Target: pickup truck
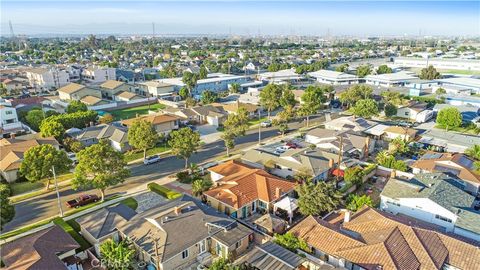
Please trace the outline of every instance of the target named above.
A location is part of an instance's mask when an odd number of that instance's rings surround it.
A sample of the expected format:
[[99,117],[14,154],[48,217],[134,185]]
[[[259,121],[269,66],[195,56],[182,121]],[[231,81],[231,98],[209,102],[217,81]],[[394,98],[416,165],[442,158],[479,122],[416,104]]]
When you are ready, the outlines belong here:
[[93,202],[97,202],[99,199],[100,198],[96,195],[83,195],[75,199],[67,201],[66,204],[69,208],[76,208],[89,204]]

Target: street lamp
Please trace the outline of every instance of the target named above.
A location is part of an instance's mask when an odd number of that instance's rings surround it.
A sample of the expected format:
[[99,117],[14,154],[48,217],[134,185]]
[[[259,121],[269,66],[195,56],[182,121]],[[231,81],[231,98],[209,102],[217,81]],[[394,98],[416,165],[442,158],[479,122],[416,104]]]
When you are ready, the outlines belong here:
[[57,198],[58,205],[60,213],[60,217],[63,217],[63,211],[61,203],[60,196],[58,188],[57,180],[54,166],[52,166],[52,170],[51,168],[53,174],[55,187]]

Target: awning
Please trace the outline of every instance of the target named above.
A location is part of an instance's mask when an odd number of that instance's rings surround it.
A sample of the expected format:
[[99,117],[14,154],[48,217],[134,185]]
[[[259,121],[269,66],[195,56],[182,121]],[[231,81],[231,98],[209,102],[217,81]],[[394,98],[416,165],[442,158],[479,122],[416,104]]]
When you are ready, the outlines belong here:
[[344,171],[340,169],[337,168],[337,169],[332,170],[331,174],[334,176],[344,177]]
[[288,212],[288,213],[292,213],[294,211],[298,208],[298,204],[296,199],[287,196],[282,199],[274,204],[274,207],[282,209]]

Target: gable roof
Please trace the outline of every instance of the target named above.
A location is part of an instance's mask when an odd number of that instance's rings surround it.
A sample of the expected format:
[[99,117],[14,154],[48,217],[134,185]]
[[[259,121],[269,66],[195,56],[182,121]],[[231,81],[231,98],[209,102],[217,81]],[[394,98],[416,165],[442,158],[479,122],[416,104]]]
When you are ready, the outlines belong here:
[[7,269],[39,269],[68,269],[56,254],[63,253],[80,247],[80,245],[67,233],[57,225],[55,225],[49,228],[27,236],[17,239],[2,246],[2,260],[5,264]]
[[59,92],[68,93],[66,94],[71,94],[81,90],[82,89],[86,88],[86,86],[79,84],[75,83],[71,83],[62,87],[57,90]]
[[368,207],[364,207],[355,213],[349,222],[331,224],[325,221],[310,216],[291,229],[293,233],[315,248],[333,256],[343,258],[366,269],[416,269],[439,269],[446,264],[462,269],[476,269],[480,267],[480,250],[476,244],[462,241],[458,238],[441,233],[431,226],[417,220],[396,216]]
[[102,99],[95,96],[88,95],[83,97],[80,100],[81,102],[91,106],[95,105],[102,102],[103,101]]
[[127,120],[122,120],[122,124],[127,126],[131,126],[136,121],[140,120],[144,120],[151,123],[153,125],[158,125],[160,124],[174,121],[179,120],[179,117],[175,116],[176,115],[164,114],[152,114],[144,116],[140,116],[136,118],[126,119]]
[[87,127],[81,130],[67,131],[67,134],[72,137],[74,137],[78,140],[84,140],[95,139],[99,140],[104,139],[109,139],[116,142],[123,143],[128,142],[127,135],[127,130],[125,127],[121,127],[110,124],[101,124],[95,126]]
[[455,175],[462,180],[478,184],[480,181],[480,174],[476,173],[474,166],[474,161],[470,158],[464,154],[458,153],[454,154],[448,153],[442,153],[428,152],[422,156],[419,160],[415,161],[411,166],[411,167],[420,169],[425,171],[432,172],[442,172],[451,173]]
[[[217,182],[218,186],[207,191],[204,194],[222,202],[236,209],[238,209],[247,204],[255,200],[259,199],[265,202],[271,202],[277,200],[282,196],[278,197],[276,193],[277,187],[283,193],[291,192],[297,184],[289,182],[276,177],[260,169],[253,169],[240,163],[229,163],[226,165],[221,166],[223,171],[231,171],[233,174],[227,174]],[[216,171],[215,167],[209,169],[212,171]],[[232,168],[227,168],[232,164]]]
[[398,126],[391,126],[383,130],[386,132],[398,134],[402,136],[403,136],[406,134],[410,137],[412,138],[416,136],[417,131],[414,129],[410,128],[406,128]]
[[125,84],[124,82],[113,80],[108,80],[99,85],[101,86],[99,87],[106,89],[113,90]]

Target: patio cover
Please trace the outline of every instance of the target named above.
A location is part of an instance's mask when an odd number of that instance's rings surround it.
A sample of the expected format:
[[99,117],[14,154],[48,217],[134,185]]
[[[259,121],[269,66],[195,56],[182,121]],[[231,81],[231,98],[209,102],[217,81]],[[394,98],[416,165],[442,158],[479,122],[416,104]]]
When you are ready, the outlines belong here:
[[287,211],[288,215],[289,215],[290,223],[292,222],[293,212],[298,208],[298,204],[296,199],[287,196],[282,199],[274,204],[274,212],[279,208],[284,210]]

